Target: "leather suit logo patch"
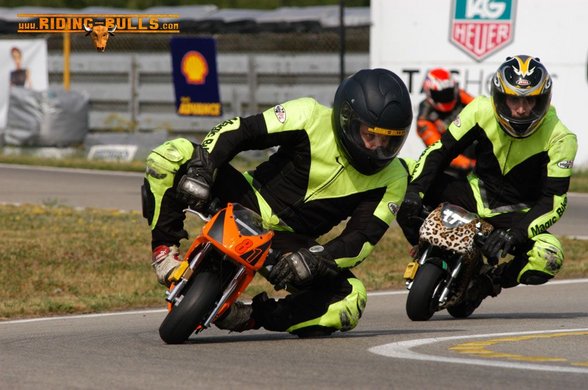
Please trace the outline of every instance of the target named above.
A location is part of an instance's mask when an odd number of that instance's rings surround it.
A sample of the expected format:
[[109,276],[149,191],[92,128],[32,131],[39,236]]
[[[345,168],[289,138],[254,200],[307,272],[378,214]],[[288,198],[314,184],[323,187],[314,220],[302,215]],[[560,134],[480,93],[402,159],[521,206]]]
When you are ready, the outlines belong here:
[[286,120],[286,112],[283,106],[281,105],[276,105],[274,108],[274,112],[276,116],[276,117],[280,123],[284,123]]

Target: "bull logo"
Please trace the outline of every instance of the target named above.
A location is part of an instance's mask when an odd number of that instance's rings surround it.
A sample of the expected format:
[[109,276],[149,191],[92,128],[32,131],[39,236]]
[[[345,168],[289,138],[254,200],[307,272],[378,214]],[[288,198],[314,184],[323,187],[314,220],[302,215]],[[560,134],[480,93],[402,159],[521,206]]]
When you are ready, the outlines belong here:
[[104,24],[100,24],[96,23],[91,28],[84,24],[83,27],[86,32],[86,36],[91,35],[92,40],[98,52],[104,52],[106,47],[109,36],[114,36],[114,32],[118,26],[115,25],[111,28],[107,28]]

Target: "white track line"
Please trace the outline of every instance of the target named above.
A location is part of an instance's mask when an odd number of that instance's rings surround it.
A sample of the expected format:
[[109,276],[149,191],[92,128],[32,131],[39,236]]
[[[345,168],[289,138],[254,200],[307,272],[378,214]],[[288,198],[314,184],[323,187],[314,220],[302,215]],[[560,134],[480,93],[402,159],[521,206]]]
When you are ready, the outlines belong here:
[[[488,360],[468,358],[457,358],[429,355],[415,352],[410,349],[423,345],[453,340],[457,340],[503,336],[534,334],[563,333],[579,331],[588,331],[588,327],[583,329],[549,330],[518,332],[472,335],[437,338],[416,339],[381,345],[368,349],[370,352],[388,357],[426,361],[451,363],[489,366],[496,367],[558,372],[577,373],[588,374],[588,368],[576,367],[555,366],[540,364],[521,363],[509,361],[504,361]],[[554,285],[581,283],[587,283],[588,279],[570,279],[568,280],[558,280],[550,282],[542,286],[547,287]],[[538,287],[536,286],[526,286],[522,285],[521,287]],[[375,293],[381,295],[386,295],[386,293]]]
[[549,330],[486,334],[420,339],[404,341],[377,346],[368,349],[369,352],[387,357],[405,359],[434,362],[451,363],[473,365],[529,370],[588,374],[588,368],[524,363],[509,361],[486,360],[470,358],[455,358],[442,356],[428,355],[412,351],[411,349],[419,346],[452,340],[458,340],[521,335],[538,334],[561,333],[584,331],[588,331],[588,327],[583,329]]

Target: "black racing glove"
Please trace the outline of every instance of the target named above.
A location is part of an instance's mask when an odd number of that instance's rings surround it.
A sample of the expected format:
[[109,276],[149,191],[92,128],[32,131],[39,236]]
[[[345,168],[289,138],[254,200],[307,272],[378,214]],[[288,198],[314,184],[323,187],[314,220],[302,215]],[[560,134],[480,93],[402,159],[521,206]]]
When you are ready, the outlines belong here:
[[403,201],[397,214],[396,219],[408,241],[413,245],[418,242],[418,232],[423,220],[421,215],[423,208],[422,200],[418,193],[412,192],[407,192]]
[[283,255],[272,268],[266,279],[272,284],[276,290],[284,289],[288,285],[292,285],[296,287],[301,287],[320,277],[329,275],[334,276],[338,274],[339,269],[335,262],[322,254],[322,251],[315,251],[314,248],[323,249],[320,245],[311,248],[313,252],[305,248]]
[[209,158],[208,152],[199,145],[195,145],[195,148],[192,157],[188,162],[186,166],[186,172],[180,179],[177,189],[179,199],[186,203],[195,210],[200,211],[204,210],[207,205],[210,198],[210,190],[214,180],[214,169]]
[[490,234],[486,240],[482,249],[483,253],[489,258],[496,259],[504,257],[518,246],[524,244],[528,238],[526,232],[520,229],[495,229]]

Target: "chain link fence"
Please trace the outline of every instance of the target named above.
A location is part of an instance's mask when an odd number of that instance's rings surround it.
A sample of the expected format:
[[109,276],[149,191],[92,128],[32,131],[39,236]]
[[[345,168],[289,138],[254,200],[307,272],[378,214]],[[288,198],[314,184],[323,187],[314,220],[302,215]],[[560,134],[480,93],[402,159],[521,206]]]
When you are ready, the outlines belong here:
[[[111,134],[116,136],[157,135],[157,143],[163,133],[165,137],[192,136],[198,139],[221,120],[238,115],[246,115],[258,112],[283,101],[303,96],[312,96],[328,106],[340,80],[340,64],[341,36],[338,28],[321,28],[314,25],[275,31],[219,31],[215,27],[203,32],[202,25],[199,31],[187,29],[178,34],[152,34],[115,33],[109,38],[105,53],[97,53],[90,37],[83,33],[70,33],[70,89],[90,94],[89,135]],[[171,68],[170,41],[173,37],[214,37],[216,41],[223,117],[181,117],[176,114]],[[64,57],[64,34],[28,34],[2,34],[0,39],[46,39],[49,59],[48,66],[50,86],[59,87],[63,86]],[[370,26],[345,28],[346,73],[350,74],[368,64]]]
[[[324,29],[320,31],[308,31],[274,32],[270,31],[245,33],[241,32],[213,33],[209,32],[169,34],[145,34],[115,33],[108,41],[107,51],[123,53],[128,52],[169,52],[169,43],[172,36],[189,37],[214,37],[217,43],[217,49],[219,53],[232,53],[236,52],[261,53],[339,53],[341,44],[340,33],[338,29]],[[360,27],[346,27],[345,32],[345,53],[369,52],[369,25]],[[49,54],[58,54],[63,52],[63,35],[58,33],[44,34],[0,34],[0,39],[47,39]],[[91,38],[82,32],[70,34],[71,53],[95,52],[95,48],[92,43]]]

